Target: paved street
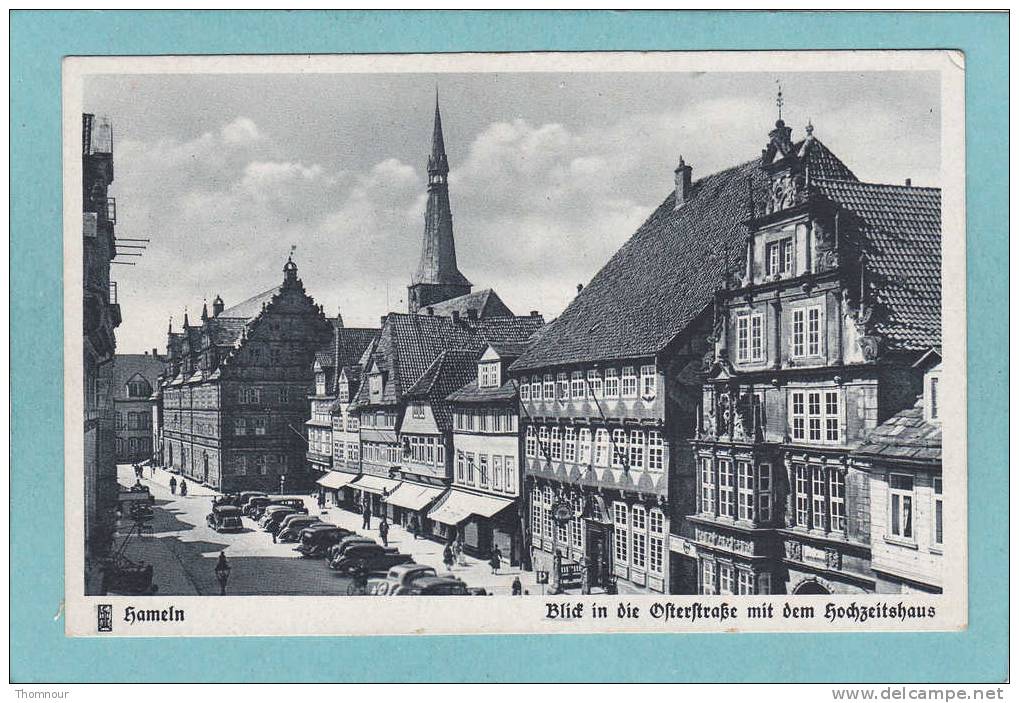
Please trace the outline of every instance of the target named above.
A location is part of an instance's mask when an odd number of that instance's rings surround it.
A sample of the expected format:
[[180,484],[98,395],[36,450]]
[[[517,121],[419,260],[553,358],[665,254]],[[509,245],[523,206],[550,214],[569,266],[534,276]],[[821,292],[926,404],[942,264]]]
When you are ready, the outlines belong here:
[[[156,499],[151,529],[129,540],[125,553],[132,560],[152,563],[159,595],[211,595],[220,593],[214,570],[220,550],[225,553],[231,567],[227,595],[346,595],[349,578],[336,575],[323,560],[302,559],[291,544],[274,544],[269,534],[260,530],[251,519],[244,517],[245,530],[238,533],[219,534],[205,524],[214,491],[189,482],[189,494],[185,497],[171,494],[168,485],[171,473],[146,467],[142,482],[149,487]],[[480,586],[497,595],[511,595],[513,579],[517,577],[531,594],[541,593],[533,574],[505,564],[498,574],[492,574],[489,563],[466,556],[464,565],[454,565],[452,573],[471,586]],[[400,527],[392,526],[388,543],[411,555],[417,563],[433,566],[440,573],[446,573],[442,560],[442,545],[427,539],[415,539]],[[310,496],[305,500],[310,514],[378,540],[377,520],[373,519],[372,530],[360,530],[361,516],[331,506],[321,511]],[[131,465],[119,465],[118,478],[123,486],[133,485],[135,478]],[[130,525],[122,520],[120,540]]]

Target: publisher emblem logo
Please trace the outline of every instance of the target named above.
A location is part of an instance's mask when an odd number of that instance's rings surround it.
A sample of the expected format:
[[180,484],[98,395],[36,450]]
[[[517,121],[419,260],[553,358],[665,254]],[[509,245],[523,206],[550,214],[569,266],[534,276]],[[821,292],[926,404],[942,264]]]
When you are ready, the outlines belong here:
[[97,626],[98,632],[112,632],[113,614],[112,604],[97,604]]

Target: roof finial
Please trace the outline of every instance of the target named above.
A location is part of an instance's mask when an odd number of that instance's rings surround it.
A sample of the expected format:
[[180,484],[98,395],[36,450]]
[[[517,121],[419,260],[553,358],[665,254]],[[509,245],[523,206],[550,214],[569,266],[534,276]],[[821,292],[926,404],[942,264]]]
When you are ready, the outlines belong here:
[[778,122],[782,122],[782,110],[784,103],[784,99],[783,95],[782,86],[780,80],[776,80],[778,87],[777,95],[776,99],[776,103],[778,110]]
[[812,137],[814,129],[814,127],[809,117],[805,130],[808,137]]
[[171,315],[169,316],[168,329],[168,334],[172,334],[173,330],[172,331],[173,316]]

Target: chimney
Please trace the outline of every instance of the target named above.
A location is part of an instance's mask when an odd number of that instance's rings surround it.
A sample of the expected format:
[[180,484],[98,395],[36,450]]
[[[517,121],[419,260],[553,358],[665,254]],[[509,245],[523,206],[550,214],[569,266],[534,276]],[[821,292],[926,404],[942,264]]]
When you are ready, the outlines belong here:
[[911,178],[906,178],[905,181],[905,186],[910,187],[911,185]]
[[675,201],[674,210],[677,210],[684,206],[690,195],[692,180],[692,167],[686,165],[681,155],[679,163],[675,170]]
[[428,317],[429,316],[434,316],[434,307],[430,306],[429,305],[426,309]]
[[472,321],[476,321],[478,318],[478,310],[470,308],[466,310],[467,318]]
[[382,315],[380,318],[380,323],[383,327],[385,325],[387,317],[387,315]]
[[538,317],[539,315],[539,311],[535,310],[531,310],[530,312],[530,316],[533,317]]
[[153,357],[158,357],[158,353],[156,348],[152,348],[151,352]]
[[578,294],[582,291],[584,287],[584,283],[578,283],[576,287],[576,290]]
[[454,324],[458,324],[460,321],[460,316],[459,311],[455,310],[453,310],[451,314],[451,317]]

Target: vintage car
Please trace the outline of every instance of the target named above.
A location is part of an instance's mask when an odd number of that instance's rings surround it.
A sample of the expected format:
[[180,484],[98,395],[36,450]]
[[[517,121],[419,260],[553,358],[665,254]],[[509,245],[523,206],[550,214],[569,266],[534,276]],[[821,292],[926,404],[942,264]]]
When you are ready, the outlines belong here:
[[341,574],[348,574],[387,570],[395,565],[413,562],[412,556],[400,553],[394,548],[389,548],[376,544],[352,544],[339,556],[330,563],[330,568]]
[[421,595],[438,596],[484,595],[484,589],[471,589],[461,580],[452,576],[423,576],[415,580],[395,595],[408,596],[416,596]]
[[324,525],[317,525],[302,529],[299,538],[299,543],[295,548],[302,556],[312,558],[320,558],[326,556],[329,548],[351,534],[351,531],[344,528]]
[[266,496],[265,492],[251,491],[242,491],[244,492],[229,493],[214,499],[213,502],[214,506],[223,505],[231,505],[243,509],[249,500],[254,497]]
[[421,564],[407,563],[391,567],[385,577],[381,579],[373,579],[369,581],[367,591],[368,595],[397,595],[407,588],[417,579],[424,577],[433,577],[438,575],[433,567]]
[[298,496],[268,496],[266,501],[256,497],[252,510],[249,514],[252,518],[259,520],[268,506],[286,506],[301,509],[307,512],[304,499]]
[[329,524],[323,522],[320,518],[298,513],[294,513],[284,518],[280,523],[276,533],[278,542],[288,543],[297,541],[301,531],[305,528],[318,524]]
[[296,508],[289,506],[281,506],[271,505],[266,508],[259,522],[259,526],[264,530],[268,532],[275,533],[283,519],[294,514],[307,514],[307,508]]
[[120,490],[118,508],[121,515],[135,521],[147,521],[153,517],[153,506],[155,502],[155,498],[151,493],[149,488],[138,481],[132,487]]
[[260,516],[263,509],[272,502],[271,497],[264,495],[250,497],[242,506],[242,512],[247,516],[256,519]]
[[339,557],[348,547],[354,544],[377,544],[373,539],[354,533],[350,533],[329,548],[328,553],[329,560],[332,561]]
[[218,532],[239,531],[243,529],[240,509],[233,505],[224,505],[220,504],[213,507],[212,511],[207,516],[206,521],[209,526]]

